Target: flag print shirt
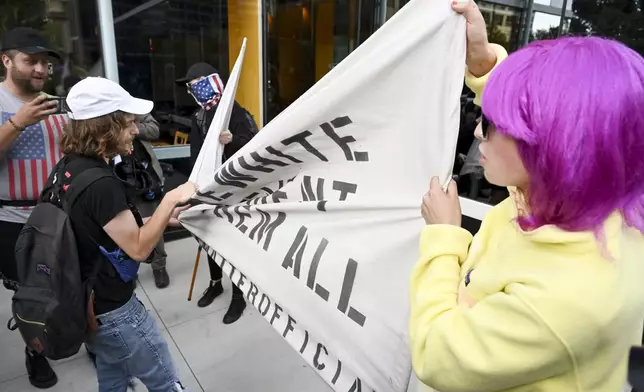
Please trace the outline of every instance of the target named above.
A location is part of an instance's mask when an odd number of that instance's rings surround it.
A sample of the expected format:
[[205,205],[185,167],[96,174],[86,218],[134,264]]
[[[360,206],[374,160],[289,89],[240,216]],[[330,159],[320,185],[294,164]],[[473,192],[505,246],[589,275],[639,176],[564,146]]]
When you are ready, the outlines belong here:
[[[0,153],[0,200],[7,201],[28,201],[37,200],[51,170],[63,155],[59,147],[59,141],[62,136],[64,125],[69,121],[67,115],[52,115],[37,123],[26,128],[14,141],[8,150]],[[14,95],[4,84],[0,82],[0,120],[3,124],[7,122],[9,118],[15,115],[24,102]],[[0,210],[0,221],[19,223],[25,223],[33,207],[24,207],[2,206]]]

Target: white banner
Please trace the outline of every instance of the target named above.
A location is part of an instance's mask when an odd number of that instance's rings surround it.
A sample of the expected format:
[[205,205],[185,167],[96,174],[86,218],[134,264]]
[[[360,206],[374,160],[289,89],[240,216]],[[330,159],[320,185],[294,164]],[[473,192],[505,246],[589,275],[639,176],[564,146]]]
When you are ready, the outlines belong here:
[[216,110],[215,115],[210,125],[203,144],[190,176],[189,181],[197,184],[200,190],[212,183],[215,171],[221,166],[224,147],[219,141],[219,137],[222,132],[227,130],[230,120],[245,53],[247,40],[244,37],[239,55],[231,72],[230,76]]
[[[205,203],[183,213],[181,220],[265,318],[335,391],[355,392],[362,391],[399,392],[407,390],[411,369],[407,338],[409,274],[417,258],[417,243],[423,224],[419,205],[433,175],[447,182],[451,176],[459,122],[459,100],[463,85],[465,52],[465,20],[453,12],[448,1],[414,0],[291,106],[265,127],[249,144],[215,171],[211,165],[200,164],[191,178],[198,178],[198,199]],[[217,130],[223,130],[228,118],[217,112],[216,121],[225,121],[212,126],[201,155],[218,150]],[[226,96],[235,88],[236,78],[231,77],[218,110],[223,110]]]

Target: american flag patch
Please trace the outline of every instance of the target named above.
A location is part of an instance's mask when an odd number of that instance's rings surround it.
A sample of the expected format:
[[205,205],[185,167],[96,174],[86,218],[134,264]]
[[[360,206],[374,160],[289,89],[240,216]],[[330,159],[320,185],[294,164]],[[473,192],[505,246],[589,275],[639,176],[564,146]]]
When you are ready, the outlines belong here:
[[[37,200],[46,182],[51,171],[63,155],[59,147],[58,143],[63,134],[63,130],[67,120],[66,115],[52,115],[43,120],[26,128],[13,143],[10,150],[6,156],[8,176],[8,195],[10,200]],[[10,117],[14,116],[14,113],[2,113],[2,123],[6,123]]]
[[188,83],[188,89],[190,93],[200,105],[202,107],[207,111],[211,109],[217,105],[223,93],[224,85],[218,73],[216,73],[192,82]]

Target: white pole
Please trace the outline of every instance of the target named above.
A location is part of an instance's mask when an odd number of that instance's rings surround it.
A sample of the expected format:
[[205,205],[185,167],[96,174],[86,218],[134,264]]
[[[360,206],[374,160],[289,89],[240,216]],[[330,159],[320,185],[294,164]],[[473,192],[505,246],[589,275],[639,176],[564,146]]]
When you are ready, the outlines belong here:
[[101,35],[102,53],[102,57],[105,77],[119,84],[119,81],[116,46],[115,39],[113,14],[112,11],[112,0],[97,0],[99,21],[99,27]]

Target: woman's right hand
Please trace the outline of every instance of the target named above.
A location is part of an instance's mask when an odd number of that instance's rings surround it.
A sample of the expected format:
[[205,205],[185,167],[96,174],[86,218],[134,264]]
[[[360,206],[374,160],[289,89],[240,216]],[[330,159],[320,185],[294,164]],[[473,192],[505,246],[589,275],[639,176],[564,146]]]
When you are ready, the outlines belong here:
[[466,64],[470,73],[477,77],[480,77],[487,74],[493,69],[496,64],[496,53],[489,43],[487,33],[485,20],[476,4],[473,0],[452,1],[452,7],[454,11],[461,14],[466,18],[467,24],[467,47]]

